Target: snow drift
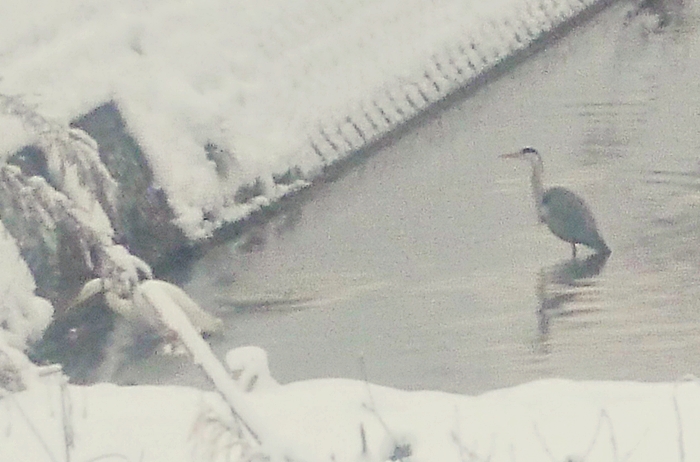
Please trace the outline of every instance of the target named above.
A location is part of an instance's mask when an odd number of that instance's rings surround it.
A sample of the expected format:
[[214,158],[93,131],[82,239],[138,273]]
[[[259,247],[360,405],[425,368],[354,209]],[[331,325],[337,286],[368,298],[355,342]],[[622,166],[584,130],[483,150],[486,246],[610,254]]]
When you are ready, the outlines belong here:
[[545,380],[471,397],[428,391],[408,392],[351,380],[323,379],[278,385],[268,376],[267,365],[252,358],[265,358],[253,346],[229,352],[229,360],[252,369],[241,375],[259,374],[265,386],[235,393],[267,428],[253,428],[267,437],[260,444],[245,436],[240,423],[217,394],[179,387],[120,387],[104,384],[88,387],[66,386],[58,375],[51,376],[29,390],[0,399],[0,460],[110,460],[187,461],[262,460],[273,454],[272,460],[408,461],[533,461],[643,462],[697,460],[700,456],[700,441],[693,436],[700,432],[700,385],[696,378],[674,383],[575,382],[566,380]]

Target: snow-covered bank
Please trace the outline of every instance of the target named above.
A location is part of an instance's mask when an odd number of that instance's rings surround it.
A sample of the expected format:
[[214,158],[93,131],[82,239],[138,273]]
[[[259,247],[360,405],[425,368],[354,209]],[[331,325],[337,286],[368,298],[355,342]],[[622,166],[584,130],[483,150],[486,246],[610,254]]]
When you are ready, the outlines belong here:
[[[224,222],[235,220],[305,184],[328,165],[367,144],[445,96],[598,1],[582,0],[413,1],[267,1],[264,5],[226,2],[220,0],[99,3],[73,0],[57,11],[52,1],[33,2],[30,12],[22,1],[11,1],[4,6],[17,13],[1,17],[0,94],[18,96],[39,114],[64,125],[106,102],[115,102],[129,130],[144,151],[155,178],[155,188],[162,188],[175,212],[175,222],[193,239],[205,237]],[[9,153],[36,139],[35,128],[11,119],[0,131],[13,134],[3,138],[2,152]],[[30,20],[31,16],[45,18],[40,22]]]
[[[696,379],[674,383],[577,382],[562,380],[539,381],[474,397],[427,391],[408,392],[345,379],[324,379],[278,385],[269,377],[263,377],[243,395],[247,405],[287,443],[277,449],[296,460],[377,461],[394,460],[429,461],[622,461],[687,461],[700,459],[700,441],[695,437],[700,431],[700,384]],[[67,453],[71,460],[104,460],[154,461],[227,460],[257,460],[268,446],[280,446],[280,441],[262,441],[262,447],[238,437],[238,427],[222,400],[212,393],[177,387],[120,387],[104,384],[89,387],[67,386],[56,375],[26,391],[0,397],[0,460],[63,460]]]

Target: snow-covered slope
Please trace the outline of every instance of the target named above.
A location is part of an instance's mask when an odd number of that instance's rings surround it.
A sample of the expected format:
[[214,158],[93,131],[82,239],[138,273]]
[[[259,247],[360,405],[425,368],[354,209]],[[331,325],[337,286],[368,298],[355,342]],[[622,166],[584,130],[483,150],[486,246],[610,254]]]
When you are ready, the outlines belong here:
[[[16,13],[0,15],[0,95],[17,96],[40,115],[65,126],[73,119],[106,102],[114,101],[146,156],[155,176],[156,187],[162,187],[175,213],[175,221],[192,240],[205,237],[224,222],[239,219],[254,209],[304,185],[328,165],[374,140],[563,22],[575,16],[598,0],[440,0],[325,0],[268,0],[264,3],[211,0],[92,2],[72,0],[57,8],[55,2],[7,0],[2,9]],[[10,119],[0,130],[5,155],[40,135],[34,127]]]
[[[260,376],[258,385],[242,387],[242,400],[268,428],[260,444],[246,437],[240,421],[236,423],[222,399],[212,393],[177,387],[119,387],[104,384],[88,387],[68,386],[56,375],[26,391],[0,399],[0,460],[138,460],[151,461],[262,460],[264,454],[277,454],[272,460],[323,461],[381,461],[394,460],[458,462],[471,461],[542,461],[633,462],[692,461],[700,459],[700,385],[696,379],[675,383],[657,384],[546,380],[472,397],[425,391],[408,392],[351,380],[325,379],[278,385],[270,377],[265,364],[248,364],[253,346],[229,353],[230,359],[237,355]],[[250,378],[249,370],[241,375]]]

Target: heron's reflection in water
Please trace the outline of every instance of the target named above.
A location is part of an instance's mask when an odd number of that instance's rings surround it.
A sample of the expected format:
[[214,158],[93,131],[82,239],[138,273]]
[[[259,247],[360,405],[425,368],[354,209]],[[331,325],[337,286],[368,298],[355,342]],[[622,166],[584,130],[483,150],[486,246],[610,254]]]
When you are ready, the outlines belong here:
[[609,253],[596,253],[583,260],[573,259],[542,269],[539,274],[537,292],[539,307],[537,311],[538,329],[540,336],[540,341],[546,341],[549,333],[550,322],[553,318],[571,316],[593,311],[589,308],[579,307],[575,308],[566,306],[591,293],[589,289],[595,287],[596,281],[595,276],[599,274],[607,261]]

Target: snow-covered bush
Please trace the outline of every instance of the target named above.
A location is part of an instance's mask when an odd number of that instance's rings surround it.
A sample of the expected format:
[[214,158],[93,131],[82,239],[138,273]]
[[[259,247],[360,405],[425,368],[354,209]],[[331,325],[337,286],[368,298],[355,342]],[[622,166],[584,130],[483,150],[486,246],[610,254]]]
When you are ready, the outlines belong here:
[[0,335],[0,388],[13,389],[22,389],[32,365],[21,352],[32,342],[38,339],[50,321],[53,313],[53,308],[48,301],[34,294],[35,282],[26,264],[21,257],[15,241],[0,223],[0,254],[3,258],[0,267]]

